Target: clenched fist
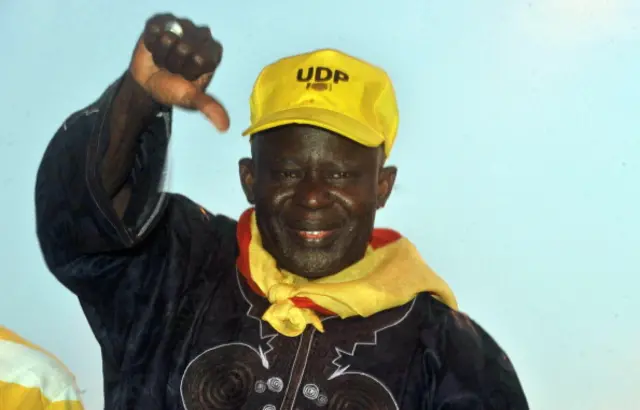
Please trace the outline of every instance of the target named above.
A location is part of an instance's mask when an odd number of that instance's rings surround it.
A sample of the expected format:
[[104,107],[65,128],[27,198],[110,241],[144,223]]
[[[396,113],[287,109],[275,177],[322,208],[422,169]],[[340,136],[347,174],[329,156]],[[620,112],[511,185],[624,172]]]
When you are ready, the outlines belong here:
[[178,18],[170,14],[158,14],[149,19],[134,51],[129,70],[134,80],[156,101],[166,105],[201,111],[219,131],[226,131],[229,127],[229,118],[225,109],[216,99],[205,92],[222,57],[222,45],[212,37],[210,29],[205,26],[197,26],[190,20]]

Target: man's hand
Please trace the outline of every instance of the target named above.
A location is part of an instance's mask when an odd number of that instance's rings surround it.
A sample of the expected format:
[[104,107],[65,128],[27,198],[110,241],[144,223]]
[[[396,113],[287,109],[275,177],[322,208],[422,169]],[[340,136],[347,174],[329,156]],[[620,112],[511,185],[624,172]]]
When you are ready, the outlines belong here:
[[222,45],[212,37],[210,29],[205,26],[196,27],[192,21],[178,18],[170,14],[159,14],[152,17],[147,21],[145,29],[138,42],[132,58],[129,70],[134,80],[156,101],[164,105],[175,106],[202,112],[219,131],[226,131],[229,127],[229,117],[224,107],[214,98],[205,92],[222,57]]

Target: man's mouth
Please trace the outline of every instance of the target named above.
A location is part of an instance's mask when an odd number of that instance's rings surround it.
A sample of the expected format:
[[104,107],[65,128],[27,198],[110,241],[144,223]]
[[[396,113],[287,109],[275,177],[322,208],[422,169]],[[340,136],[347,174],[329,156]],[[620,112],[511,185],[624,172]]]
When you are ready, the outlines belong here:
[[339,230],[338,228],[323,227],[321,230],[320,227],[300,227],[289,227],[288,229],[291,235],[302,245],[306,247],[323,247],[328,245],[332,242]]
[[336,231],[334,230],[295,230],[295,233],[303,239],[309,241],[319,241],[330,236]]

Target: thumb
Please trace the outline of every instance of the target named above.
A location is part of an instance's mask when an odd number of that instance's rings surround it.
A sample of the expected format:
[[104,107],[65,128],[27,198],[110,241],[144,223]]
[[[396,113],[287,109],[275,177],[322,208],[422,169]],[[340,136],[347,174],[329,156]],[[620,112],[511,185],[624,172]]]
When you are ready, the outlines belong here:
[[230,125],[230,120],[227,112],[223,105],[213,97],[203,92],[198,91],[192,100],[193,107],[205,115],[212,124],[220,131],[227,131]]

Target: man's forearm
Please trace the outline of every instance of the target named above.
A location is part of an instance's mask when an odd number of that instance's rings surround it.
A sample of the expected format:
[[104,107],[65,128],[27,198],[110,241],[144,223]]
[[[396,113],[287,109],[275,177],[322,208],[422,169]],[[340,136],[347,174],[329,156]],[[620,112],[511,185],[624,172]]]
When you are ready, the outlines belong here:
[[127,71],[114,98],[109,116],[109,145],[101,164],[101,178],[103,186],[108,195],[115,199],[122,192],[133,165],[140,135],[152,119],[157,110],[158,106],[139,84],[135,82]]

